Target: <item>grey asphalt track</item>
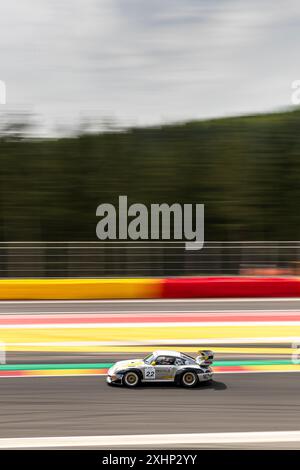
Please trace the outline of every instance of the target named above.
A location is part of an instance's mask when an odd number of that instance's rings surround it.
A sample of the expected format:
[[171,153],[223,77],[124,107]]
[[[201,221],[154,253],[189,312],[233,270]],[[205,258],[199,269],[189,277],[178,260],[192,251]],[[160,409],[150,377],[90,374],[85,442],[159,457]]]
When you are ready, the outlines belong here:
[[118,387],[108,387],[104,377],[78,377],[8,378],[0,379],[0,437],[21,437],[91,435],[139,434],[247,431],[271,431],[300,430],[300,375],[296,373],[261,373],[257,374],[217,374],[213,384],[188,390],[169,385],[146,385],[134,390]]
[[272,311],[281,310],[285,311],[300,309],[300,299],[246,299],[242,300],[220,299],[219,301],[211,300],[161,300],[155,301],[151,300],[145,301],[138,300],[118,301],[64,301],[0,301],[0,314],[14,314],[29,313],[33,314],[50,313],[97,313],[101,312],[106,313],[120,313],[124,312],[128,313],[151,312],[183,312],[188,311],[192,312],[211,311],[231,311],[266,310]]
[[[217,374],[212,385],[187,390],[168,385],[148,385],[135,390],[107,386],[104,377],[82,377],[0,378],[0,438],[55,436],[66,436],[177,433],[262,431],[285,431],[300,430],[300,373],[249,373],[243,374]],[[300,299],[283,300],[206,301],[183,301],[145,302],[139,301],[117,302],[102,301],[96,302],[0,302],[0,313],[52,313],[131,312],[196,311],[223,310],[234,311],[257,310],[300,310]],[[85,355],[65,357],[54,354],[47,356],[12,353],[8,362],[101,362],[109,360],[111,356]],[[300,448],[300,443],[268,445],[261,444],[249,445],[248,448]]]

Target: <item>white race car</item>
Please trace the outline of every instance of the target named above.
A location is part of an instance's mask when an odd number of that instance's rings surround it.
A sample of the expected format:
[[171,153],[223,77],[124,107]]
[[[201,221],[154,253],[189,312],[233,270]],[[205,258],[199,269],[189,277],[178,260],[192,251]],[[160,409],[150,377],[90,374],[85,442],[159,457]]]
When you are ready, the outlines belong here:
[[159,382],[173,382],[178,385],[191,388],[202,382],[207,382],[212,380],[213,373],[211,366],[214,356],[213,352],[208,350],[199,351],[199,355],[196,359],[186,354],[174,351],[164,350],[157,350],[143,359],[137,359],[120,361],[116,363],[108,370],[107,381],[109,385],[115,384],[124,385],[128,387],[135,387],[142,383]]

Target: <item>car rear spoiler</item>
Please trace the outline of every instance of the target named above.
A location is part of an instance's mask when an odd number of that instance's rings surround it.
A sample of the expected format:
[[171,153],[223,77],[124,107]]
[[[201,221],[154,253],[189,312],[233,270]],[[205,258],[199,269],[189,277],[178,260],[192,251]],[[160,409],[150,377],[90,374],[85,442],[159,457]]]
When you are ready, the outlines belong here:
[[209,350],[200,350],[199,352],[198,350],[199,356],[196,357],[196,361],[198,364],[205,365],[210,365],[212,364],[214,359],[214,355],[213,351]]

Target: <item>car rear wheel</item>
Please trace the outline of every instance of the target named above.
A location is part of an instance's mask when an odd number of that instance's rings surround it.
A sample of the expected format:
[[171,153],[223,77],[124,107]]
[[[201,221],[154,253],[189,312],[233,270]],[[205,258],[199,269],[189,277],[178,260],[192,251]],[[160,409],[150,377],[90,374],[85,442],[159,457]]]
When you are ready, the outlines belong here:
[[136,372],[132,371],[129,371],[124,375],[123,380],[124,385],[125,385],[132,388],[138,386],[140,382],[140,380],[139,376]]
[[187,371],[182,374],[181,381],[181,385],[185,387],[190,388],[195,387],[198,383],[198,377],[196,373],[191,371]]

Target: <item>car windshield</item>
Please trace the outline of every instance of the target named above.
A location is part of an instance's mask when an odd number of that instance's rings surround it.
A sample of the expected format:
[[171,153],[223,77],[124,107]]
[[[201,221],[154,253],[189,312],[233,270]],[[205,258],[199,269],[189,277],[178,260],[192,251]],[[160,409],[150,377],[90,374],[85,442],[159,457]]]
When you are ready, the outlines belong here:
[[150,364],[154,359],[154,358],[153,354],[151,354],[149,355],[144,358],[144,362],[148,364]]

